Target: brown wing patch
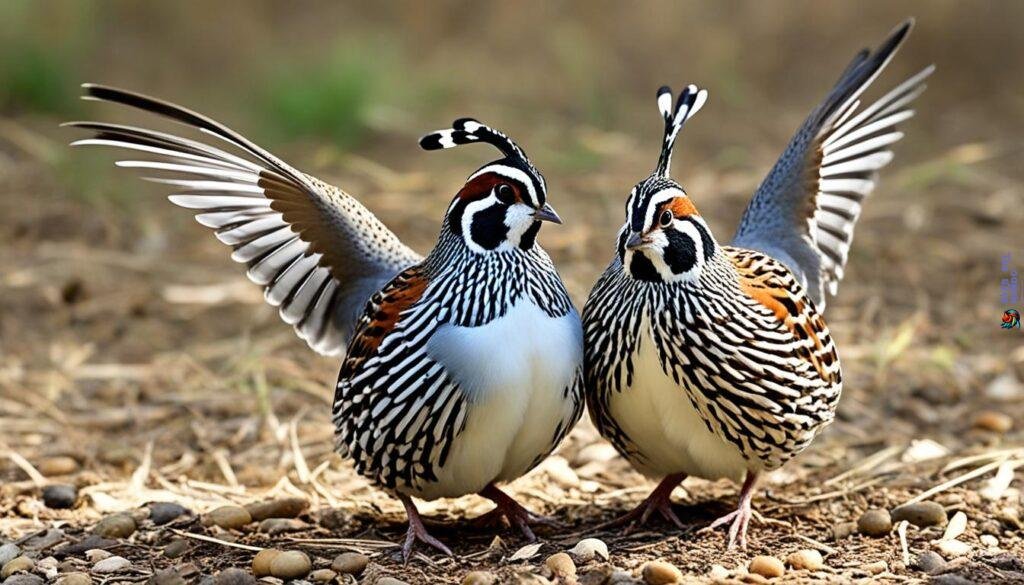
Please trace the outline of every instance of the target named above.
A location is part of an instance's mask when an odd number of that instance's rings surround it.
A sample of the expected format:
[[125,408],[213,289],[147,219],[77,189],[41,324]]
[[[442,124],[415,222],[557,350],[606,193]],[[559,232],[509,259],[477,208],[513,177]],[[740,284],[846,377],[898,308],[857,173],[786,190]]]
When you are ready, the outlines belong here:
[[341,377],[350,377],[365,360],[372,356],[383,341],[395,328],[404,312],[421,298],[428,284],[428,280],[423,274],[421,266],[415,266],[407,269],[398,275],[383,289],[374,295],[368,303],[363,316],[357,327],[341,370]]
[[828,339],[829,333],[824,320],[800,289],[800,285],[783,265],[756,252],[727,249],[739,276],[739,284],[742,291],[753,300],[770,310],[790,331],[798,341],[811,341],[812,347],[801,346],[796,354],[812,365],[822,379],[833,384],[838,382],[838,372],[830,371],[829,367],[838,359]]

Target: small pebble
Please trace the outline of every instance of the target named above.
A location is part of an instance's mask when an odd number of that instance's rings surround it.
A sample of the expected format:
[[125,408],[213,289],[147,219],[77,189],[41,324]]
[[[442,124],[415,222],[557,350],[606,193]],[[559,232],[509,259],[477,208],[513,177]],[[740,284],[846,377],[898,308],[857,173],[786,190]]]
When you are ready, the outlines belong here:
[[779,577],[783,575],[785,571],[785,567],[781,560],[771,556],[760,555],[753,558],[750,563],[748,569],[751,573],[763,576],[770,579]]
[[713,564],[707,575],[709,579],[716,580],[725,580],[730,577],[731,573],[727,568],[722,565],[718,564]]
[[347,552],[338,555],[332,562],[331,569],[338,573],[345,574],[357,575],[363,572],[370,560],[367,556],[360,553],[351,552]]
[[981,522],[978,526],[978,530],[983,534],[998,536],[1002,534],[1002,525],[996,520],[988,520]]
[[54,553],[58,558],[62,558],[72,556],[79,556],[92,549],[105,549],[112,548],[120,543],[116,540],[104,538],[96,534],[90,534],[80,541],[62,546],[56,549]]
[[250,514],[246,509],[239,506],[227,505],[215,509],[211,511],[204,516],[202,521],[203,525],[208,526],[214,525],[226,529],[239,529],[252,522],[252,518]]
[[565,458],[556,455],[548,458],[543,464],[543,469],[551,480],[564,489],[574,488],[580,484],[580,480],[577,474],[571,467]]
[[3,585],[44,585],[45,581],[42,577],[33,574],[25,573],[18,573],[7,578],[3,583]]
[[184,539],[175,539],[166,546],[163,551],[163,555],[165,558],[172,559],[178,558],[187,553],[190,549],[190,545],[188,541]]
[[888,511],[883,509],[872,509],[864,513],[857,521],[857,529],[860,533],[868,536],[877,537],[886,536],[891,532],[893,521]]
[[933,551],[924,551],[917,556],[913,565],[917,569],[929,575],[933,575],[942,571],[945,567],[946,563],[942,556]]
[[877,575],[884,572],[888,570],[888,565],[884,560],[880,560],[862,565],[861,569],[872,575]]
[[113,539],[126,538],[132,535],[137,529],[137,525],[135,520],[130,514],[124,513],[118,513],[102,519],[93,529],[93,533],[103,538]]
[[682,575],[678,568],[668,562],[662,561],[650,561],[643,566],[642,571],[642,575],[644,582],[648,585],[668,585],[676,582],[682,580]]
[[252,564],[252,570],[255,576],[260,577],[271,575],[270,564],[282,552],[276,549],[265,549],[258,552],[253,559]]
[[787,562],[793,569],[800,570],[816,571],[824,568],[824,560],[820,552],[814,549],[803,549],[790,554],[787,558]]
[[337,573],[330,569],[319,569],[310,573],[309,577],[311,581],[316,582],[324,583],[333,581],[337,577]]
[[285,498],[249,504],[245,507],[254,521],[261,521],[270,518],[294,518],[300,515],[307,509],[309,504],[307,500],[300,498]]
[[548,557],[545,562],[545,566],[552,571],[555,576],[567,580],[575,580],[577,573],[576,567],[571,557],[567,554],[563,552],[558,552]]
[[48,477],[70,475],[76,472],[79,467],[78,463],[75,459],[65,456],[47,458],[41,460],[37,466],[37,470],[43,475]]
[[480,570],[468,572],[461,581],[461,585],[493,585],[496,583],[497,579],[495,575],[489,572]]
[[131,566],[131,562],[124,558],[119,556],[113,556],[101,560],[93,565],[92,572],[98,574],[109,574],[121,571]]
[[620,570],[613,570],[607,581],[607,585],[634,585],[639,582],[634,578],[630,572],[619,569]]
[[23,571],[31,571],[35,566],[35,562],[29,557],[23,555],[15,558],[7,562],[0,570],[0,577],[5,579],[15,573]]
[[987,410],[978,413],[975,417],[973,423],[974,427],[980,429],[1002,434],[1011,430],[1013,426],[1013,419],[1009,415],[997,411]]
[[968,544],[957,540],[940,541],[937,546],[939,552],[945,559],[951,559],[965,555],[970,552],[972,547]]
[[0,546],[0,567],[1,567],[11,560],[12,560],[20,555],[21,551],[18,545],[11,543]]
[[229,568],[219,572],[214,576],[213,581],[214,585],[254,585],[256,581],[254,576],[247,571],[237,568]]
[[64,574],[56,582],[57,585],[91,585],[92,581],[88,574],[83,572],[72,572]]
[[304,553],[300,551],[283,551],[270,562],[270,573],[272,576],[284,579],[295,579],[307,575],[310,571],[312,567],[309,557]]
[[609,558],[609,552],[607,544],[596,538],[587,538],[580,541],[568,552],[574,556],[582,563],[587,562],[597,557],[607,561]]
[[376,585],[410,585],[406,582],[389,576],[386,576],[381,578],[376,581]]
[[893,510],[891,517],[893,522],[899,522],[905,520],[918,527],[923,528],[934,526],[944,526],[947,521],[947,515],[945,510],[942,505],[935,502],[927,501],[901,506]]
[[108,558],[114,556],[113,553],[107,551],[102,549],[91,549],[85,552],[86,559],[91,563],[95,563]]
[[180,570],[174,567],[156,571],[147,582],[146,585],[186,585],[186,582]]
[[170,502],[154,502],[149,505],[149,519],[158,526],[167,524],[182,516],[191,513],[188,509],[178,504]]
[[997,537],[990,534],[984,534],[979,537],[980,542],[987,547],[991,548],[998,547],[999,541]]
[[306,523],[296,519],[286,518],[267,518],[259,523],[258,531],[273,536],[290,532],[300,531],[309,527]]
[[42,491],[42,496],[44,504],[49,508],[54,509],[66,509],[74,507],[77,500],[77,490],[74,485],[60,484],[55,484],[44,487]]
[[593,443],[584,447],[580,450],[575,458],[575,462],[577,466],[582,466],[593,462],[604,463],[616,459],[618,454],[614,447],[610,444],[602,441],[602,442]]
[[42,559],[36,562],[36,571],[44,574],[48,580],[52,580],[56,578],[59,572],[58,568],[59,564],[56,558],[50,556]]

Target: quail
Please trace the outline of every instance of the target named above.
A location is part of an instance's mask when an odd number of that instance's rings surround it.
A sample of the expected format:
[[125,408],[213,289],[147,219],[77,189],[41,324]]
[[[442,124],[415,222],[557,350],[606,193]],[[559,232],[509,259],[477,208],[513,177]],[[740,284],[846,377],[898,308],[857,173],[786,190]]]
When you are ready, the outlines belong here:
[[737,510],[713,523],[712,527],[729,524],[729,547],[744,546],[757,479],[800,453],[833,419],[842,385],[839,357],[822,315],[827,294],[836,294],[863,202],[875,187],[876,173],[893,159],[890,147],[904,136],[894,127],[914,115],[908,105],[923,91],[932,66],[914,75],[862,110],[858,98],[890,61],[913,25],[909,20],[896,28],[877,50],[859,52],[821,104],[814,109],[754,195],[730,244],[720,244],[682,186],[670,177],[670,158],[680,128],[704,105],[708,92],[690,85],[673,106],[671,90],[661,88],[656,98],[664,121],[664,139],[655,172],[632,188],[625,206],[626,221],[617,235],[615,257],[593,288],[583,310],[586,402],[595,426],[638,471],[661,482],[647,499],[618,521],[636,526],[657,514],[682,527],[670,504],[670,492],[686,477],[743,479]]
[[401,552],[407,561],[417,539],[451,555],[449,548],[428,533],[411,498],[433,499],[477,493],[497,504],[488,520],[506,519],[533,540],[530,524],[541,520],[496,486],[519,477],[542,461],[559,443],[583,413],[582,329],[579,317],[549,257],[536,240],[543,221],[562,223],[547,201],[547,182],[523,151],[509,136],[468,117],[420,139],[421,148],[431,150],[478,143],[498,148],[502,156],[471,175],[449,204],[435,246],[425,258],[414,252],[352,196],[290,166],[237,133],[198,113],[140,94],[97,85],[85,85],[85,98],[125,105],[178,121],[220,141],[199,141],[142,128],[98,122],[70,123],[94,134],[73,144],[117,147],[137,155],[116,165],[138,169],[177,189],[170,201],[195,212],[197,220],[233,249],[232,258],[247,265],[249,278],[264,288],[266,299],[315,351],[332,356],[345,352],[336,387],[332,413],[338,451],[353,462],[357,471],[403,502],[410,523]]

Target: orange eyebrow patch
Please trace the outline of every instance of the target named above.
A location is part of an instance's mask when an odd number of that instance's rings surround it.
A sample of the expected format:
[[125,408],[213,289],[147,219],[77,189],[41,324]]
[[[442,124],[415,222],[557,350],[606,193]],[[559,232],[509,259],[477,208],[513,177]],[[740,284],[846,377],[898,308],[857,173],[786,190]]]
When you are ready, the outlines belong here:
[[676,197],[669,203],[667,208],[671,210],[675,217],[683,217],[700,214],[693,204],[689,197]]

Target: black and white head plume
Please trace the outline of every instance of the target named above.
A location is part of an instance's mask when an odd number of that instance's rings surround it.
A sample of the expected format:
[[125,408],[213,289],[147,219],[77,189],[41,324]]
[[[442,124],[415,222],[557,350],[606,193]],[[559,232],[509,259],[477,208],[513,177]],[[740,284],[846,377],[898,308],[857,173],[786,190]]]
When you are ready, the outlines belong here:
[[626,221],[619,233],[618,252],[624,267],[630,275],[640,280],[660,282],[682,280],[698,276],[701,263],[714,255],[715,244],[708,228],[682,187],[670,177],[671,158],[676,140],[685,122],[702,108],[708,95],[707,91],[689,84],[674,103],[671,88],[663,87],[657,91],[657,104],[664,120],[663,139],[657,165],[651,175],[637,184],[631,192],[626,204]]
[[477,253],[518,248],[527,251],[533,246],[542,221],[562,222],[547,201],[546,183],[543,176],[531,162],[523,149],[505,134],[469,117],[454,121],[451,128],[430,133],[419,140],[420,146],[426,150],[436,150],[469,144],[484,143],[492,145],[503,154],[504,158],[486,164],[471,175],[454,199],[447,212],[446,229],[462,237],[469,249]]

